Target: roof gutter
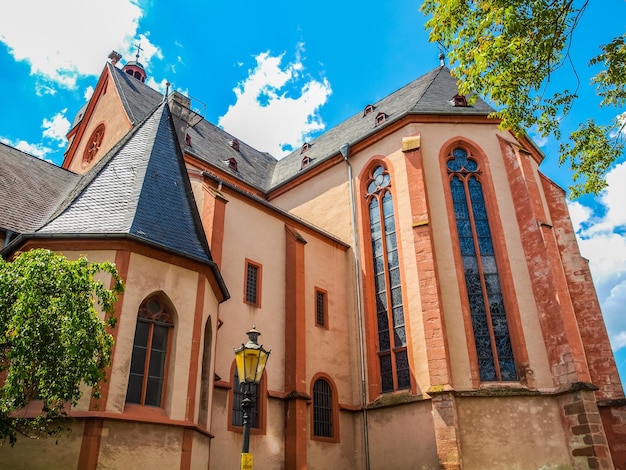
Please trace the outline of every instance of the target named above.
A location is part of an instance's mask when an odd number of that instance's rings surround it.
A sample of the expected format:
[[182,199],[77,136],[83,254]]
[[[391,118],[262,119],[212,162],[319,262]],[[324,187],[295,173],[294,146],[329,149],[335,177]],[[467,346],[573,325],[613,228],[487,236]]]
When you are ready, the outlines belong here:
[[38,232],[34,233],[21,234],[14,238],[0,251],[0,255],[7,260],[21,245],[30,240],[101,240],[122,241],[126,240],[135,242],[186,259],[190,261],[208,266],[212,273],[219,287],[223,298],[220,303],[230,298],[226,284],[216,263],[212,260],[207,260],[188,255],[151,241],[131,234],[123,233],[116,234],[106,233],[47,233]]
[[218,184],[218,191],[225,187],[245,197],[250,199],[263,206],[289,219],[294,222],[299,224],[329,239],[333,242],[341,246],[347,250],[350,246],[338,238],[322,229],[313,225],[298,217],[284,210],[279,208],[264,200],[230,183],[207,171],[202,171],[200,174]]

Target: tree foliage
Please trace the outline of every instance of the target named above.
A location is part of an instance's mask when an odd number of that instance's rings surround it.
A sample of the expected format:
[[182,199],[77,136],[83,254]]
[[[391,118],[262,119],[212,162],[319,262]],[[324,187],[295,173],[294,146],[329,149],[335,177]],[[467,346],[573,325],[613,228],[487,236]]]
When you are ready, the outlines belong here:
[[[501,127],[520,135],[527,129],[535,129],[542,137],[553,136],[561,140],[560,121],[571,109],[577,97],[577,90],[559,89],[560,84],[551,82],[554,73],[563,66],[569,66],[578,81],[569,53],[572,36],[587,6],[588,1],[560,0],[424,0],[420,10],[429,17],[425,27],[430,30],[430,40],[438,42],[448,50],[454,76],[459,79],[461,94],[477,93],[494,103],[497,110],[492,116],[501,119]],[[619,115],[616,109],[616,119],[609,125],[598,125],[591,119],[580,124],[568,139],[564,139],[560,149],[560,163],[569,163],[575,184],[569,189],[575,198],[583,194],[596,194],[606,187],[605,175],[611,163],[622,155],[626,113]],[[599,46],[599,55],[590,59],[589,65],[598,65],[603,68],[592,80],[602,101],[601,106],[623,107],[626,102],[626,34],[615,38],[608,44]]]
[[[124,286],[113,263],[89,263],[85,256],[73,261],[47,250],[37,249],[19,254],[13,261],[7,262],[0,257],[0,386],[0,442],[8,440],[13,444],[18,433],[33,436],[58,433],[65,428],[62,418],[66,416],[66,407],[76,405],[82,394],[80,387],[82,383],[93,387],[95,397],[99,392],[99,383],[105,376],[105,368],[109,365],[113,340],[105,328],[114,326],[113,308]],[[42,410],[36,418],[25,417],[22,411],[32,400],[41,400]],[[109,274],[114,282],[110,290],[96,277],[99,273]],[[95,304],[108,314],[106,321],[100,320]]]

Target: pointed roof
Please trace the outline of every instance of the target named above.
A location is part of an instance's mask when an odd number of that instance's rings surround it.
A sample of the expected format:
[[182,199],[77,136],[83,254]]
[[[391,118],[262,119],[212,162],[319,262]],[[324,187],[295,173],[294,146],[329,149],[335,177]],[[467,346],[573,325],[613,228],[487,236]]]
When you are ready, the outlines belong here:
[[[390,124],[410,114],[465,115],[487,115],[495,110],[479,98],[469,107],[455,107],[451,101],[458,92],[456,79],[451,76],[449,69],[440,66],[373,104],[375,112],[367,114],[360,112],[326,132],[310,142],[310,149],[305,153],[311,160],[307,170],[326,160],[337,155],[341,145],[348,143],[352,145],[379,131]],[[271,187],[275,188],[288,181],[300,173],[303,155],[298,149],[279,161],[272,176]],[[382,113],[386,116],[384,122],[376,124],[376,116]]]
[[6,230],[18,233],[33,231],[45,223],[56,208],[68,195],[80,177],[76,174],[14,148],[0,142],[0,194],[2,205],[0,212],[0,228]]
[[125,111],[132,124],[136,124],[141,121],[163,100],[163,96],[157,91],[151,88],[144,83],[111,64],[107,62],[106,66],[110,73],[117,89]]
[[[310,147],[303,155],[298,148],[286,157],[280,160],[265,152],[258,151],[238,138],[239,150],[234,149],[229,143],[237,138],[203,119],[196,125],[188,129],[191,145],[185,146],[186,151],[211,167],[230,174],[262,192],[267,193],[293,179],[302,173],[337,155],[339,147],[345,143],[354,144],[378,132],[390,124],[410,114],[460,116],[477,115],[486,116],[495,110],[479,97],[470,107],[455,107],[452,100],[458,92],[456,80],[446,66],[439,66],[372,105],[376,112],[365,115],[360,112],[309,142]],[[157,92],[108,63],[110,69],[127,114],[133,122],[141,120],[163,97]],[[235,170],[227,164],[232,158],[238,163]],[[310,158],[309,164],[303,169],[302,160],[305,156]],[[384,113],[384,122],[377,123],[375,117]]]
[[190,185],[176,139],[167,104],[162,103],[86,174],[81,179],[72,192],[55,212],[50,221],[37,230],[37,234],[127,234],[135,238],[164,249],[199,261],[212,263],[209,247],[203,231]]

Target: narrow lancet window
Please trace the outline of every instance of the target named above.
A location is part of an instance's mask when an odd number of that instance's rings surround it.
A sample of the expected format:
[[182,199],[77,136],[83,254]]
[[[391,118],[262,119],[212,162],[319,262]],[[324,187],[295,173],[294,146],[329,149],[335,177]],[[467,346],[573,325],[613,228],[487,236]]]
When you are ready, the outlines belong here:
[[379,360],[381,387],[381,392],[389,392],[394,390],[410,388],[410,377],[400,271],[393,201],[391,191],[391,179],[389,173],[381,166],[376,166],[370,174],[366,195],[369,211],[370,234],[373,260],[374,290],[378,346],[377,354]]
[[463,148],[455,148],[447,162],[447,167],[450,178],[450,186],[461,254],[479,370],[481,381],[507,381],[518,380],[498,272],[481,181],[481,173],[477,163]]

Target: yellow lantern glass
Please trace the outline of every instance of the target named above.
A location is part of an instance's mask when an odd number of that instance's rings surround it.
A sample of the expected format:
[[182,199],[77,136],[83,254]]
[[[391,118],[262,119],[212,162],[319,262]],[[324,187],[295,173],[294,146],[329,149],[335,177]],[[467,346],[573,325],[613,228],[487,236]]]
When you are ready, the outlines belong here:
[[246,344],[242,344],[241,347],[235,350],[236,362],[237,370],[240,383],[259,383],[263,374],[270,352],[265,351],[262,346],[258,345],[257,339],[260,334],[254,327],[248,333],[249,340]]

